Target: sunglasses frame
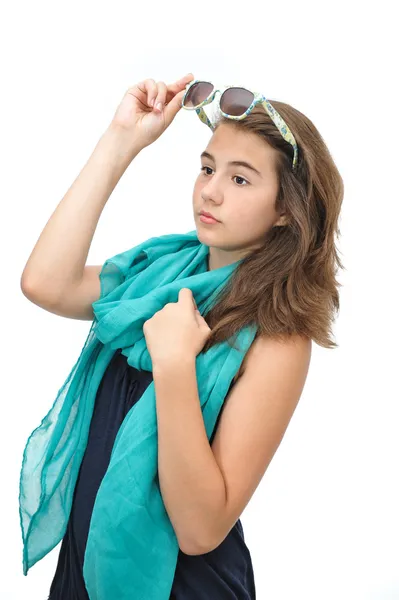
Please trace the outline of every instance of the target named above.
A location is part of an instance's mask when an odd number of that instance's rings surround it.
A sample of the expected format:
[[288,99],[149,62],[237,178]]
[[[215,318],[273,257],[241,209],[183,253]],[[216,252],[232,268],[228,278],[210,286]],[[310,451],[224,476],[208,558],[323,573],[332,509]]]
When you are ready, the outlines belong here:
[[[184,105],[186,97],[190,89],[196,84],[201,82],[213,85],[212,82],[200,79],[195,79],[186,85],[186,90],[182,100],[182,107],[186,110],[195,110],[200,120],[205,124],[214,132],[215,126],[210,120],[206,114],[203,107],[213,102],[217,93],[219,93],[218,103],[218,107],[222,115],[227,118],[234,120],[242,120],[249,114],[257,104],[261,104],[276,126],[279,130],[283,138],[293,146],[294,154],[292,165],[293,171],[296,166],[298,158],[298,149],[296,141],[290,129],[285,121],[277,111],[266,98],[263,94],[250,90],[245,86],[236,84],[234,85],[227,84],[220,88],[215,87],[205,100],[196,106],[190,107]],[[248,108],[242,115],[236,116],[230,115],[222,111],[220,107],[220,101],[225,91],[232,88],[241,88],[253,94],[254,98],[251,104]]]

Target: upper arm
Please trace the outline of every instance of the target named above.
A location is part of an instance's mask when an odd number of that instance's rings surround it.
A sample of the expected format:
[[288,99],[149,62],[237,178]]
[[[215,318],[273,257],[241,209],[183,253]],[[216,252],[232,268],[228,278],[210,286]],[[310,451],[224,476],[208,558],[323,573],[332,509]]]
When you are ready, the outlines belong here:
[[63,292],[58,294],[56,299],[50,300],[46,295],[45,290],[31,289],[24,289],[24,294],[34,303],[44,309],[55,314],[69,318],[83,320],[93,320],[94,316],[92,307],[92,303],[99,299],[101,291],[99,275],[103,265],[85,265],[83,276],[80,281],[74,284],[69,285]]
[[250,349],[252,352],[244,371],[227,396],[212,444],[212,449],[225,483],[225,506],[216,526],[213,548],[221,543],[242,513],[262,478],[280,443],[299,400],[307,377],[311,354],[311,339],[297,336],[291,340],[283,342],[259,338]]

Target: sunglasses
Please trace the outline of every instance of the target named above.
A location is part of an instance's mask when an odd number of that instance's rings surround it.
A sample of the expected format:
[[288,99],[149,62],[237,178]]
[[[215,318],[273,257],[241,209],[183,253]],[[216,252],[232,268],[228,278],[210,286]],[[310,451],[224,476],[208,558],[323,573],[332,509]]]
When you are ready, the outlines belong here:
[[194,80],[186,85],[186,90],[182,102],[182,107],[188,110],[195,110],[200,120],[214,131],[215,125],[211,123],[203,108],[206,105],[213,101],[218,91],[221,94],[219,98],[219,109],[224,117],[235,120],[240,120],[246,117],[258,103],[262,105],[279,130],[283,138],[292,145],[294,152],[292,167],[293,171],[296,167],[298,156],[298,148],[294,136],[285,121],[277,111],[266,98],[262,94],[251,91],[242,86],[225,85],[220,89],[215,88],[213,84],[209,82],[200,80]]

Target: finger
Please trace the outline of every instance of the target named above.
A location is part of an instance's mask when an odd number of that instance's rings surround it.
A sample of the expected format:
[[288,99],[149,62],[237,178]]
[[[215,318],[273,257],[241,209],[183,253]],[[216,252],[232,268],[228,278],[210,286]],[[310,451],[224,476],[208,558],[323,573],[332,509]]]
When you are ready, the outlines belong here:
[[144,97],[144,102],[148,105],[146,106],[152,107],[158,92],[157,84],[154,79],[150,78],[144,80],[137,84],[137,88],[143,93]]
[[167,85],[167,89],[166,102],[170,102],[175,95],[185,89],[188,83],[189,83],[194,79],[194,75],[191,73],[189,73],[183,77],[175,82],[171,83],[172,84]]
[[195,301],[194,297],[193,296],[194,307],[196,312],[198,312],[198,314],[201,314]]
[[170,102],[166,104],[164,112],[164,119],[167,127],[169,126],[175,117],[182,107],[182,101],[186,90],[182,90],[182,91],[175,95]]
[[192,296],[192,298],[195,310],[196,313],[201,316],[201,314],[196,303],[194,296]]
[[178,301],[187,302],[191,302],[192,304],[192,292],[190,288],[181,288],[178,295]]
[[157,82],[157,95],[155,99],[155,101],[153,105],[154,106],[154,110],[161,111],[162,111],[165,105],[166,101],[167,92],[167,88],[165,83],[161,81]]
[[200,328],[206,330],[210,335],[211,330],[206,321],[201,315],[195,313],[196,320],[198,325]]
[[199,313],[195,312],[194,313],[194,314],[196,321],[198,327],[202,327],[203,325],[203,319]]

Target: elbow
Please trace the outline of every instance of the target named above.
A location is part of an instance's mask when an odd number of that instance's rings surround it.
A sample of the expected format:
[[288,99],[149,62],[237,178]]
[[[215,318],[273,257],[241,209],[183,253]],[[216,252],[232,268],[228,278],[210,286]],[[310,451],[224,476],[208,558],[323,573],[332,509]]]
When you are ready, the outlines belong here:
[[200,555],[205,554],[211,551],[212,549],[210,545],[191,542],[191,543],[184,542],[179,542],[179,547],[182,552],[187,555],[192,556],[196,556]]
[[209,553],[218,547],[222,542],[226,536],[225,532],[225,523],[226,489],[223,485],[217,504],[216,501],[217,494],[213,493],[213,500],[212,505],[205,510],[206,517],[204,517],[204,512],[195,517],[191,516],[190,521],[191,525],[195,524],[195,530],[191,526],[189,531],[186,524],[184,530],[174,528],[179,542],[179,546],[182,552],[188,555],[195,556]]
[[42,282],[39,284],[31,278],[27,278],[23,273],[20,280],[20,288],[24,296],[33,303],[40,307],[45,308],[50,310],[58,305],[60,298],[59,290],[54,290],[54,286]]
[[20,280],[20,287],[25,297],[29,298],[32,294],[32,290],[33,290],[32,286],[31,281],[27,279],[27,278],[23,273]]
[[213,537],[209,536],[205,539],[198,537],[196,538],[187,538],[183,540],[179,538],[179,547],[182,552],[188,555],[193,556],[205,554],[213,550],[218,547],[221,542],[219,538],[217,540],[214,535]]
[[182,535],[177,536],[180,551],[187,555],[193,556],[201,554],[200,548],[198,543],[190,537],[186,536],[183,539]]
[[[20,286],[21,290],[25,297],[30,300],[37,299],[39,295],[39,285],[30,277],[28,277],[23,273],[20,280]],[[41,285],[41,295],[43,292],[43,287],[45,286]]]

